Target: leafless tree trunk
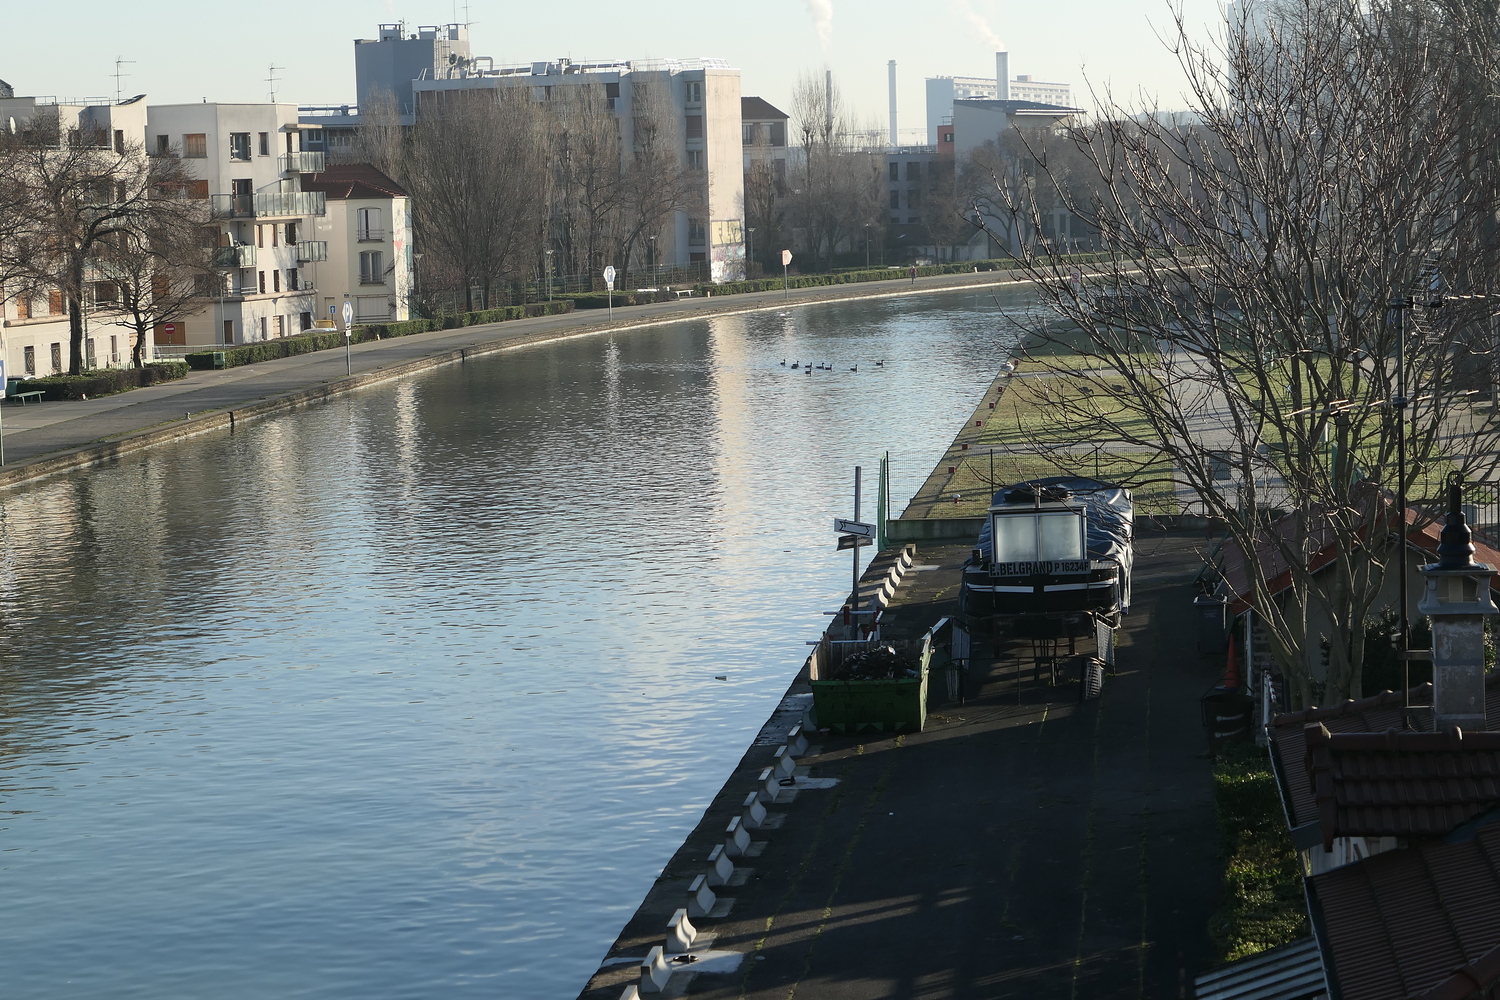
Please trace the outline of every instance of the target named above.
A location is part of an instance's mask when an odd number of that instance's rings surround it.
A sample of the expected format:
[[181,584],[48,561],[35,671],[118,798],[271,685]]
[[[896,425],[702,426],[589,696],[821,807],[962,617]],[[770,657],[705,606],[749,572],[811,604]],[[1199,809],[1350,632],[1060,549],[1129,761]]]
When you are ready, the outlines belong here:
[[580,84],[556,89],[548,110],[550,129],[553,136],[552,155],[554,182],[553,228],[567,273],[600,274],[617,243],[621,224],[622,164],[619,123],[601,84]]
[[629,263],[645,250],[651,237],[660,235],[677,212],[701,212],[706,188],[702,172],[689,170],[682,161],[683,137],[663,80],[653,81],[638,75],[631,86],[631,150],[624,169],[621,192],[622,221],[617,259]]
[[[1324,698],[1361,695],[1365,626],[1397,552],[1399,516],[1391,503],[1401,482],[1420,498],[1449,469],[1488,479],[1500,454],[1494,415],[1481,410],[1455,379],[1454,359],[1494,307],[1479,295],[1494,287],[1496,181],[1490,165],[1492,76],[1478,68],[1473,38],[1495,38],[1495,12],[1384,0],[1285,0],[1263,33],[1232,24],[1222,47],[1195,43],[1179,16],[1175,50],[1191,83],[1191,118],[1172,118],[1109,105],[1069,134],[1026,137],[1025,156],[992,173],[989,197],[1010,223],[995,238],[1012,246],[1059,320],[1029,330],[1044,377],[1026,380],[1051,429],[1034,447],[1061,471],[1087,475],[1101,448],[1128,486],[1168,464],[1176,489],[1223,523],[1246,560],[1252,598],[1299,704],[1318,696],[1309,653],[1329,643]],[[1109,258],[1086,275],[1037,251],[1051,199],[1087,221]],[[1406,467],[1397,463],[1397,427],[1404,417],[1409,445]],[[1264,513],[1272,507],[1292,512],[1274,527]],[[1413,402],[1403,409],[1396,397],[1403,381]]]
[[792,96],[792,123],[800,142],[800,159],[789,204],[793,227],[801,230],[806,249],[825,267],[832,267],[833,256],[842,247],[862,246],[865,225],[878,226],[883,233],[885,187],[883,158],[874,147],[861,146],[858,138],[871,132],[858,128],[844,107],[837,85],[807,74],[798,81]]

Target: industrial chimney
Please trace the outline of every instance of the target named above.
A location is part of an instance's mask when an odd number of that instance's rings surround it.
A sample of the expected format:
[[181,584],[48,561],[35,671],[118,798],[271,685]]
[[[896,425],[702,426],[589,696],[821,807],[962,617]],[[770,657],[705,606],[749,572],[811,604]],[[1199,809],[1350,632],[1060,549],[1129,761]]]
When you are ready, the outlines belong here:
[[1010,76],[1008,66],[1008,52],[1002,51],[996,53],[997,97],[1001,100],[1010,100],[1009,85]]
[[890,60],[888,64],[889,116],[890,144],[894,147],[899,146],[898,129],[898,113],[896,60]]
[[825,111],[827,136],[832,137],[834,128],[834,109],[833,82],[831,69],[826,69],[825,74]]

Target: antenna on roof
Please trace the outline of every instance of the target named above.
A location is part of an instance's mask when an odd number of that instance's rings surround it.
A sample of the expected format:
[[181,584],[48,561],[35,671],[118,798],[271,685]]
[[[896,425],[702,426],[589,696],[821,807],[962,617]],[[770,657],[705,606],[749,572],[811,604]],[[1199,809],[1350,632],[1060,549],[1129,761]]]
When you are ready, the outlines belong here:
[[275,73],[286,68],[273,65],[269,65],[269,74],[266,80],[269,86],[269,99],[271,103],[276,103],[276,85],[278,81]]
[[126,64],[134,64],[135,60],[124,60],[123,57],[118,57],[115,61],[115,71],[113,75],[116,83],[115,94],[115,103],[118,104],[122,101],[122,81],[124,77],[131,75],[123,72],[122,66]]

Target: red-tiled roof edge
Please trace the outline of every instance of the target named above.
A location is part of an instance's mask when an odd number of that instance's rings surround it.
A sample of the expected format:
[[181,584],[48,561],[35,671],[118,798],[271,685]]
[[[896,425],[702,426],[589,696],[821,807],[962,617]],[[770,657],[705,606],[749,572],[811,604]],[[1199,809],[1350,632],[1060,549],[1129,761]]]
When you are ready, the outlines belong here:
[[1442,732],[1420,732],[1389,730],[1384,733],[1328,733],[1327,742],[1331,752],[1352,751],[1388,751],[1405,753],[1448,752],[1465,750],[1482,751],[1500,750],[1500,731],[1478,731],[1464,732],[1455,727]]
[[1428,682],[1410,689],[1409,696],[1399,692],[1389,690],[1376,695],[1357,700],[1351,699],[1334,706],[1318,706],[1274,716],[1270,724],[1272,728],[1299,727],[1305,723],[1338,716],[1349,713],[1390,706],[1397,707],[1410,703],[1419,704],[1431,704],[1432,684]]
[[367,197],[409,197],[408,193],[398,184],[372,164],[366,163],[328,165],[323,172],[306,175],[304,181],[304,190],[322,190],[333,195],[335,187],[344,189],[343,198],[356,197],[355,193],[361,186],[375,193]]

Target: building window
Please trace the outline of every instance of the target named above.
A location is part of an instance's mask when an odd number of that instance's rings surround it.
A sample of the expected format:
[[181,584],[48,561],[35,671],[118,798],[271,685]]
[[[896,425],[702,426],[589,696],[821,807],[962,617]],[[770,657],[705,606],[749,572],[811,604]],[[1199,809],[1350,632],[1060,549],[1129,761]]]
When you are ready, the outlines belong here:
[[756,140],[756,125],[753,123],[742,123],[742,144],[746,146],[750,146],[754,144]]
[[890,190],[890,209],[900,209],[900,190]]
[[284,322],[284,317],[279,314],[273,318],[273,332],[275,337],[279,338],[283,336],[285,331]]
[[383,283],[383,253],[379,251],[366,251],[359,254],[360,271],[360,284],[378,284]]
[[236,160],[251,160],[250,133],[230,133],[230,158]]
[[606,99],[618,99],[620,95],[620,85],[618,81],[613,82],[607,82],[604,84],[605,92]]
[[259,334],[261,342],[267,340],[267,318],[263,316],[259,318]]
[[889,179],[892,181],[899,181],[899,163],[893,161],[889,163]]
[[295,291],[299,289],[299,271],[295,268],[291,268],[287,270],[287,287],[289,291]]
[[35,350],[34,346],[27,346],[23,348],[23,369],[26,375],[35,375],[36,371],[36,365]]
[[53,373],[59,373],[63,370],[62,361],[61,342],[54,342],[50,345],[51,363],[51,368]]
[[279,269],[272,271],[273,285],[273,292],[281,292],[281,271]]
[[954,142],[954,134],[952,131],[943,133],[942,141],[946,144],[950,144]]
[[158,155],[170,155],[170,139],[168,135],[162,134],[156,137],[156,151]]
[[912,210],[921,204],[921,190],[916,188],[908,189],[907,196],[907,207]]
[[921,176],[921,165],[920,161],[907,162],[907,181],[919,180]]
[[704,150],[687,150],[687,167],[692,170],[701,171],[705,169],[705,157]]
[[264,248],[263,226],[257,225],[255,228],[255,236],[256,246],[259,248]]
[[120,358],[118,347],[118,337],[115,335],[110,335],[110,364],[119,364]]
[[49,314],[53,315],[63,315],[66,310],[62,291],[57,289],[49,290],[48,297]]
[[297,223],[290,222],[285,225],[285,241],[288,246],[294,246],[298,242],[297,237]]
[[279,246],[280,225],[272,224],[270,227],[271,241],[271,245],[273,248]]
[[312,328],[313,324],[312,312],[305,311],[300,314],[300,330],[306,331]]
[[118,297],[116,284],[110,282],[94,282],[94,297],[96,304],[112,304],[116,302]]
[[32,307],[29,295],[23,294],[18,296],[14,299],[16,316],[18,320],[22,320],[31,318],[32,312]]
[[362,208],[357,210],[357,240],[362,242],[375,241],[381,241],[385,238],[382,224],[382,214],[380,208]]
[[686,126],[686,137],[689,139],[702,139],[704,135],[703,115],[689,115],[685,116]]
[[270,155],[269,133],[265,132],[259,132],[258,139],[259,155],[264,156]]
[[183,156],[187,158],[207,158],[207,151],[206,134],[184,134],[183,139]]
[[258,274],[258,289],[261,294],[266,293],[266,275],[264,271],[260,271]]
[[706,262],[706,254],[702,252],[694,252],[689,254],[689,262],[693,263]]
[[706,244],[706,227],[702,221],[694,219],[689,219],[688,226],[688,242],[690,246],[702,246]]
[[234,320],[223,320],[223,343],[231,346],[234,342]]
[[96,368],[96,359],[95,338],[87,338],[85,341],[85,369],[92,370]]
[[770,124],[770,145],[774,147],[785,147],[787,144],[786,131],[786,123],[783,121],[778,121]]
[[701,103],[703,99],[703,85],[701,81],[687,81],[685,87],[685,101],[690,104]]

